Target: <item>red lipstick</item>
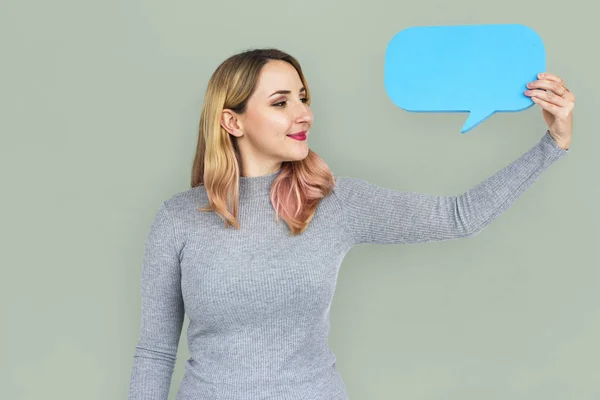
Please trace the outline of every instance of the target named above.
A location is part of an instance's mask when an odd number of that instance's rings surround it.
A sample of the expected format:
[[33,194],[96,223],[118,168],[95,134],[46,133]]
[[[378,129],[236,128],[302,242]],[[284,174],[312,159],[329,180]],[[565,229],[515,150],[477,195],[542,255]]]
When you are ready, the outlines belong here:
[[304,131],[289,135],[288,136],[296,140],[306,140],[307,137],[306,132],[307,131]]

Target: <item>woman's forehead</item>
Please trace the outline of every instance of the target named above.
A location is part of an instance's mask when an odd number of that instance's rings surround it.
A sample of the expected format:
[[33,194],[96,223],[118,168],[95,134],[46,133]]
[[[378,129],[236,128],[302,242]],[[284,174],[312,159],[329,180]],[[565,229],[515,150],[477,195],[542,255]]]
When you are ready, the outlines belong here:
[[264,95],[269,96],[275,92],[281,90],[289,90],[293,93],[299,92],[303,85],[297,72],[289,63],[277,60],[277,62],[270,62],[263,66],[258,83],[257,91]]

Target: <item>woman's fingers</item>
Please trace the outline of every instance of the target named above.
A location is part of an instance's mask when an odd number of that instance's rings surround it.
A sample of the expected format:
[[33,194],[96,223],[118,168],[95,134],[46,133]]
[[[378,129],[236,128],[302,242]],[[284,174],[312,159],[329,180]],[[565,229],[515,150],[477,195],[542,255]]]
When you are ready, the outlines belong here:
[[554,80],[550,80],[542,79],[543,80],[538,80],[528,83],[527,86],[530,89],[542,89],[549,90],[559,96],[568,93],[563,85]]
[[559,114],[561,110],[560,106],[557,105],[549,102],[543,99],[536,97],[532,97],[532,101],[533,101],[538,104],[544,109],[551,113],[551,114],[555,116],[559,115]]
[[532,97],[532,99],[535,97],[545,100],[547,102],[555,104],[562,107],[566,106],[569,101],[565,98],[556,94],[552,91],[548,91],[541,89],[535,89],[533,90],[526,90],[525,94]]
[[558,76],[548,72],[543,72],[539,74],[538,75],[538,79],[543,80],[548,80],[553,81],[557,83],[561,86],[564,84],[562,78],[561,78]]

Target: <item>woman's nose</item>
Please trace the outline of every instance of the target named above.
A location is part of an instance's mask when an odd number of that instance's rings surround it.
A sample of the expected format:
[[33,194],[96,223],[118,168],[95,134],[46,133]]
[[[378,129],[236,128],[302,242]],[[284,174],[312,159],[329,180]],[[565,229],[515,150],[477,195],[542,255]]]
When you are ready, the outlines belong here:
[[308,122],[308,123],[312,122],[312,112],[310,108],[306,104],[302,104],[302,105],[299,109],[297,119],[300,122]]

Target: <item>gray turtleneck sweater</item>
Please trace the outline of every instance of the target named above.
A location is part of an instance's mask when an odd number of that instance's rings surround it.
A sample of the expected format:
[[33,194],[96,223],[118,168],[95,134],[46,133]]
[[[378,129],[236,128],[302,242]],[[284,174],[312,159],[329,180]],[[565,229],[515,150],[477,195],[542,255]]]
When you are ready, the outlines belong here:
[[392,190],[357,178],[337,176],[333,192],[321,201],[307,230],[297,237],[290,237],[287,226],[281,219],[278,224],[269,197],[270,187],[280,171],[264,176],[240,178],[239,229],[224,227],[223,220],[216,213],[195,211],[208,204],[207,193],[202,185],[174,195],[161,204],[149,230],[141,270],[141,327],[133,361],[129,392],[129,400],[167,400],[185,312],[190,320],[187,336],[190,357],[185,363],[185,374],[175,398],[179,400],[348,400],[346,388],[336,367],[336,357],[328,346],[329,316],[340,264],[353,245],[364,243],[393,244],[433,242],[474,236],[515,202],[551,164],[568,152],[559,147],[547,131],[540,141],[507,166],[459,196],[445,197]]

